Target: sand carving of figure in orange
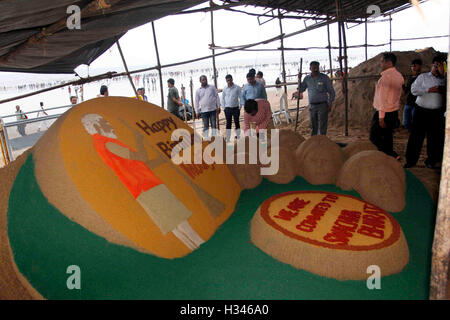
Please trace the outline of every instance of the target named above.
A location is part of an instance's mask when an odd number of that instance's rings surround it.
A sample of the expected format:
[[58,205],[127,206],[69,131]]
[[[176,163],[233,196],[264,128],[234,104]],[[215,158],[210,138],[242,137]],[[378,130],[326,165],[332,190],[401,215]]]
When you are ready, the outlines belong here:
[[190,225],[187,219],[192,216],[192,212],[171,192],[161,179],[158,178],[152,170],[166,162],[160,157],[153,160],[147,160],[147,156],[133,150],[118,140],[113,127],[101,116],[97,114],[88,114],[83,116],[81,121],[88,133],[92,135],[96,151],[105,164],[112,169],[120,180],[150,217],[164,235],[171,231],[185,246],[192,250],[197,249],[204,241]]

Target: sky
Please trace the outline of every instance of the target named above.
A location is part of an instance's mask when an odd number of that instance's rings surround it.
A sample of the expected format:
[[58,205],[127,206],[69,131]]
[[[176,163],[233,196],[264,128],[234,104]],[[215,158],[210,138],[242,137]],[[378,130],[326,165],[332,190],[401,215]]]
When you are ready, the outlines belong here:
[[[161,64],[173,63],[210,55],[211,51],[208,46],[211,42],[210,13],[201,13],[168,16],[154,22],[160,56]],[[392,38],[403,38],[440,35],[449,35],[450,0],[430,0],[421,4],[422,16],[416,8],[411,8],[393,15],[392,30]],[[277,36],[280,32],[278,18],[259,26],[257,17],[220,10],[214,12],[215,44],[219,46],[233,46],[254,43]],[[129,31],[120,41],[126,59],[130,68],[145,66],[155,66],[157,61],[153,41],[152,28],[150,23]],[[326,27],[318,29],[285,39],[285,47],[299,47],[324,46],[328,45]],[[431,46],[440,51],[448,51],[449,45],[448,38],[393,42],[393,50],[412,50]],[[218,63],[226,63],[244,59],[252,60],[256,63],[266,58],[280,59],[280,52],[241,52],[216,57]],[[114,46],[91,64],[90,68],[114,68],[122,70],[122,63],[116,46]],[[369,44],[389,43],[389,21],[368,24]],[[347,29],[347,41],[348,45],[364,44],[364,24]],[[295,32],[304,28],[304,22],[296,19],[283,19],[283,33]],[[286,52],[287,59],[298,61],[302,55],[311,55],[328,52],[324,50],[312,50],[310,51],[290,51]],[[338,46],[338,37],[337,24],[330,25],[332,46]],[[373,56],[384,50],[389,50],[389,46],[372,49],[369,55]],[[277,41],[257,48],[278,48],[281,42]],[[349,55],[364,54],[364,49],[350,49]],[[243,10],[259,13],[263,13],[263,9],[248,7]],[[80,66],[76,72],[82,72],[86,70],[86,66]],[[307,25],[311,25],[315,21],[306,21]],[[195,8],[208,6],[203,3]],[[338,52],[334,49],[333,56],[337,56]]]

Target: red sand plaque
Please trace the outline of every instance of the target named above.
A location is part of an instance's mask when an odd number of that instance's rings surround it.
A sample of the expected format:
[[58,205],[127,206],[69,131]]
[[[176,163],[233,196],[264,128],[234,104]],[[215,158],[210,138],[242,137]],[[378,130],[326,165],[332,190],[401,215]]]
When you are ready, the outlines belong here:
[[253,242],[264,251],[279,260],[300,268],[322,275],[342,279],[362,279],[367,278],[366,268],[372,264],[380,266],[383,275],[399,272],[407,263],[409,259],[409,253],[406,241],[400,226],[392,216],[383,210],[367,202],[351,196],[327,192],[307,191],[293,191],[280,194],[265,200],[253,219],[251,234]]

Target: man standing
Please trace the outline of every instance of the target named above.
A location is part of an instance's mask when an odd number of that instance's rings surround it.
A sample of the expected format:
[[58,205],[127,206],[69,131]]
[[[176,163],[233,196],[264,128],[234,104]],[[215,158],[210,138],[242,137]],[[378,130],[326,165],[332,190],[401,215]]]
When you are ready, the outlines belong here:
[[142,87],[138,89],[137,90],[138,96],[141,96],[143,101],[149,102],[148,101],[148,99],[146,95],[145,94],[145,89],[146,88]]
[[70,102],[72,106],[76,105],[78,100],[77,96],[71,96],[70,98]]
[[249,72],[246,77],[247,77],[247,82],[248,82],[244,87],[242,91],[240,103],[242,107],[245,103],[248,99],[262,99],[267,100],[267,94],[265,88],[261,82],[257,81],[256,80],[255,75],[253,72]]
[[265,88],[266,84],[266,83],[263,77],[263,72],[259,71],[258,71],[256,75],[256,81],[261,82]]
[[100,89],[100,94],[96,96],[99,97],[108,97],[109,95],[108,87],[106,85],[102,85]]
[[377,83],[375,91],[373,105],[376,110],[372,119],[370,134],[370,141],[381,151],[399,160],[398,154],[393,149],[393,130],[399,126],[400,122],[398,116],[398,112],[404,79],[400,72],[397,71],[395,67],[397,59],[393,53],[383,53],[380,63],[382,69],[381,76]]
[[179,108],[182,104],[180,100],[180,97],[177,89],[174,85],[175,81],[171,78],[170,77],[167,81],[168,85],[168,90],[167,105],[167,109],[170,113],[179,118],[180,118],[179,113]]
[[311,136],[318,135],[326,135],[327,129],[328,114],[335,99],[335,92],[330,79],[327,75],[319,72],[319,62],[315,61],[310,63],[310,68],[311,74],[306,76],[301,83],[298,95],[302,93],[308,88],[308,96],[310,107],[310,118]]
[[414,59],[411,64],[412,76],[409,77],[406,85],[402,86],[406,95],[406,102],[403,113],[403,125],[410,133],[411,131],[412,122],[416,104],[416,96],[411,93],[411,87],[412,83],[416,80],[419,74],[421,73],[422,61],[421,59]]
[[208,85],[206,76],[202,75],[200,78],[201,87],[197,89],[196,94],[195,101],[196,99],[195,110],[198,118],[202,117],[203,123],[203,135],[204,139],[209,139],[209,127],[211,123],[212,135],[215,136],[216,134],[216,122],[217,110],[220,114],[220,100],[216,89],[213,85]]
[[[27,119],[27,117],[21,110],[19,105],[16,105],[16,120],[19,121]],[[17,125],[18,132],[19,132],[21,136],[26,136],[25,130],[26,124],[22,124],[24,123]]]
[[427,139],[427,158],[424,162],[428,168],[434,168],[436,163],[441,161],[445,130],[444,105],[444,97],[446,90],[445,86],[446,82],[442,68],[443,60],[436,56],[433,60],[433,64],[431,72],[420,74],[411,86],[411,93],[417,96],[417,104],[413,119],[411,134],[408,141],[406,153],[406,163],[403,167],[408,168],[414,166],[417,162],[419,158],[425,136]]
[[229,142],[231,134],[232,118],[234,118],[235,127],[236,133],[236,139],[239,139],[240,135],[240,121],[239,123],[240,115],[240,106],[239,101],[241,93],[241,88],[233,83],[233,79],[231,75],[228,74],[225,78],[227,83],[222,92],[222,105],[224,109],[226,120],[226,141]]

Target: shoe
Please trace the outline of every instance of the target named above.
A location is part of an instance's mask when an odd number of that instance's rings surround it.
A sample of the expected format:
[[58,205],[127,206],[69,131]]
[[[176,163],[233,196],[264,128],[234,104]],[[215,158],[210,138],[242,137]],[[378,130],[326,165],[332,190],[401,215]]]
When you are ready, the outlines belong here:
[[405,163],[403,167],[404,168],[409,168],[415,166],[411,164]]

